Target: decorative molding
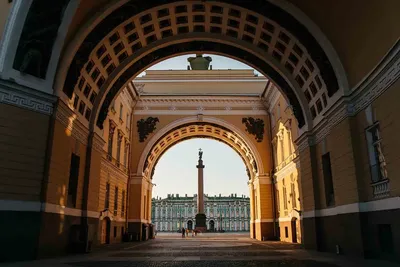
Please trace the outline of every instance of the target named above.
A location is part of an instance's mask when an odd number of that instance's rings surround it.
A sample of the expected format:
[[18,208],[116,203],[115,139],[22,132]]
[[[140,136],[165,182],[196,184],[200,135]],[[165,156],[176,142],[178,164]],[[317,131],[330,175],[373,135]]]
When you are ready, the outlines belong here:
[[49,213],[62,214],[70,216],[82,217],[82,215],[86,215],[88,217],[95,218],[99,218],[99,212],[93,211],[86,211],[82,210],[63,206],[50,203],[42,203],[38,201],[30,201],[8,200],[0,200],[0,211],[7,211],[30,212],[44,212]]
[[355,203],[344,205],[318,210],[305,211],[302,216],[302,218],[307,218],[322,217],[333,216],[343,214],[359,213],[368,212],[374,212],[391,210],[400,209],[400,197],[394,197],[378,200],[366,202]]
[[185,106],[189,105],[196,106],[196,107],[200,105],[207,106],[220,106],[224,104],[234,107],[235,106],[252,106],[256,105],[263,106],[259,98],[260,97],[242,97],[222,96],[224,97],[216,96],[210,96],[206,97],[202,96],[190,96],[180,97],[162,96],[164,97],[156,96],[152,97],[143,97],[138,101],[137,106],[158,106],[175,105],[180,106],[185,105]]
[[31,110],[48,115],[53,114],[53,110],[54,104],[57,99],[55,96],[51,95],[29,88],[21,86],[12,82],[0,80],[0,103],[8,104]]
[[274,174],[275,182],[278,182],[289,175],[295,171],[295,170],[300,169],[299,163],[295,162],[296,161],[292,161],[280,170],[275,173]]
[[142,119],[138,121],[137,120],[137,125],[139,136],[139,142],[144,142],[147,138],[149,134],[153,133],[156,129],[156,125],[159,121],[160,120],[156,117],[148,117],[146,120]]
[[263,120],[258,118],[256,119],[255,119],[251,117],[247,117],[249,118],[244,118],[242,119],[242,123],[245,124],[246,130],[249,134],[254,135],[257,142],[263,142],[264,132],[265,125]]
[[32,201],[28,201],[10,200],[6,200],[0,199],[0,211],[11,211],[30,212],[40,212],[41,210],[41,204],[40,202]]
[[218,116],[222,115],[231,116],[259,116],[268,115],[267,111],[263,110],[251,110],[253,109],[244,110],[246,109],[236,110],[216,109],[212,110],[208,109],[208,110],[195,109],[189,110],[191,109],[181,110],[183,109],[178,110],[162,109],[154,109],[150,110],[148,108],[140,110],[135,110],[134,113],[136,115],[154,116],[169,115],[185,115],[189,116],[192,115],[197,115],[200,111],[203,115],[214,116]]

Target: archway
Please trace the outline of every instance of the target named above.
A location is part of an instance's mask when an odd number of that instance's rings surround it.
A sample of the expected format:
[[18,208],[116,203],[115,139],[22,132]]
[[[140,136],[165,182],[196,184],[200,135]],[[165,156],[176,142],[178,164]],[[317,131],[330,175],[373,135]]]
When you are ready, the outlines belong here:
[[210,220],[209,223],[209,229],[208,230],[212,232],[216,231],[215,230],[215,224],[214,220]]
[[[131,169],[135,174],[130,183],[130,192],[135,192],[135,195],[132,194],[129,205],[134,206],[144,199],[148,201],[143,204],[144,209],[143,214],[147,214],[146,209],[151,206],[150,202],[153,183],[152,179],[155,167],[161,156],[171,147],[182,141],[194,138],[208,138],[223,142],[234,150],[239,155],[247,169],[249,193],[250,197],[250,207],[249,212],[246,212],[250,218],[251,237],[260,239],[262,235],[267,238],[273,238],[273,225],[272,200],[268,197],[262,199],[259,197],[264,191],[272,190],[270,176],[265,170],[270,168],[271,160],[267,153],[261,151],[261,147],[268,148],[269,146],[266,139],[259,140],[255,138],[251,138],[244,130],[245,127],[240,116],[234,120],[227,121],[217,116],[184,116],[178,120],[173,117],[165,116],[159,116],[160,121],[164,121],[164,126],[160,129],[147,141],[145,146],[141,145],[139,150],[135,151],[133,158],[138,159],[138,165]],[[148,216],[144,218],[133,215],[128,219],[131,229],[139,228],[140,222],[150,220]],[[261,121],[267,118],[259,116]],[[229,212],[235,213],[236,209]],[[138,195],[139,189],[142,193]],[[263,153],[261,157],[260,152]]]
[[[105,18],[100,18],[91,24],[91,33],[78,34],[66,51],[56,83],[60,96],[64,95],[62,91],[70,98],[79,93],[82,88],[89,86],[98,96],[94,105],[88,103],[88,108],[92,109],[91,124],[101,127],[112,100],[123,87],[135,76],[149,66],[169,57],[190,52],[210,52],[226,55],[242,61],[256,68],[272,80],[285,95],[292,106],[300,127],[307,125],[308,130],[313,120],[321,120],[323,111],[329,106],[330,99],[338,90],[342,91],[347,81],[336,79],[345,77],[341,72],[341,66],[332,55],[333,50],[326,41],[320,41],[322,34],[311,35],[304,25],[278,6],[267,1],[263,2],[261,9],[254,9],[254,4],[237,1],[226,1],[207,3],[198,1],[182,2],[175,1],[164,6],[156,0],[144,5],[135,5],[131,3],[110,4],[111,14]],[[223,18],[223,14],[227,14],[227,19]]]
[[[342,79],[340,63],[328,60],[333,57],[328,43],[316,41],[319,37],[311,35],[304,26],[279,7],[268,2],[265,3],[265,9],[254,10],[254,6],[248,5],[240,1],[236,2],[222,1],[217,3],[191,2],[173,2],[164,6],[155,1],[142,6],[126,5],[114,6],[113,12],[100,23],[92,25],[91,33],[77,36],[66,51],[56,83],[58,93],[72,110],[78,110],[74,103],[78,99],[86,99],[86,112],[84,117],[78,116],[89,129],[88,147],[100,146],[96,138],[100,133],[112,102],[121,90],[127,86],[135,76],[150,66],[164,59],[181,54],[206,52],[229,56],[245,63],[255,68],[271,80],[284,95],[289,103],[300,128],[306,132],[323,119],[325,111],[340,97],[346,83]],[[135,169],[134,179],[151,179],[152,165],[157,162],[152,155],[142,161],[144,168]],[[249,170],[249,177],[259,172],[254,164],[254,155],[244,153],[240,150]],[[258,224],[271,224],[272,218],[256,218]],[[85,189],[87,193],[90,173],[90,169],[86,173]],[[257,177],[268,177],[270,170],[266,168]],[[264,193],[253,192],[254,199],[260,199]],[[108,23],[111,18],[113,27],[104,28]],[[128,9],[132,11],[129,16],[123,15]],[[276,16],[271,10],[279,11],[280,16]],[[87,162],[91,161],[89,152]],[[261,206],[256,206],[255,210],[259,210]],[[87,98],[94,93],[95,97]],[[262,181],[266,184],[271,182]]]
[[297,235],[299,227],[297,218],[293,217],[295,218],[292,218],[291,223],[292,242],[294,243],[298,243],[298,233]]
[[193,230],[193,221],[192,220],[188,220],[187,223],[187,229],[189,230]]
[[110,244],[111,228],[111,221],[109,217],[105,217],[101,222],[101,244]]

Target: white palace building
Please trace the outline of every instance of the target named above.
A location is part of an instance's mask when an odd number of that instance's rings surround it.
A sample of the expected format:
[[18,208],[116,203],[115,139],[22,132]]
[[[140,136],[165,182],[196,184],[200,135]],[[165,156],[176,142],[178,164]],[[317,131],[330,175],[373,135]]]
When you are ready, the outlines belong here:
[[[225,231],[230,232],[249,231],[250,215],[250,198],[243,195],[238,197],[235,193],[228,196],[211,196],[205,195],[204,198],[205,213],[207,218],[206,222],[208,231]],[[152,222],[158,231],[176,232],[183,227],[190,230],[195,228],[195,216],[197,213],[197,193],[193,196],[179,196],[179,194],[170,194],[165,198],[152,198]]]

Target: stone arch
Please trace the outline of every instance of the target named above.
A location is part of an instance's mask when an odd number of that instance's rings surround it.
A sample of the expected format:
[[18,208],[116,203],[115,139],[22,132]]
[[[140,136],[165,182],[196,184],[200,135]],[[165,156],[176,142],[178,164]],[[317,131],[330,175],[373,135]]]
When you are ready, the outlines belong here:
[[181,119],[171,123],[163,128],[152,137],[141,154],[137,167],[137,175],[143,175],[151,178],[155,166],[162,155],[172,146],[180,142],[191,138],[202,137],[215,139],[226,144],[236,151],[242,159],[246,167],[249,171],[250,179],[260,175],[264,175],[265,169],[261,158],[253,144],[240,129],[228,123],[223,120],[212,117],[204,116],[200,122],[196,116]]
[[[327,41],[318,34],[318,40],[306,29],[311,22],[307,20],[307,27],[279,6],[288,6],[263,1],[261,8],[254,4],[241,1],[223,1],[207,3],[199,1],[175,2],[167,4],[157,1],[149,1],[138,6],[130,2],[118,6],[103,20],[96,25],[77,50],[74,56],[70,55],[70,66],[65,79],[63,89],[66,95],[71,98],[76,91],[77,93],[88,84],[95,92],[108,95],[111,91],[110,97],[102,97],[97,106],[93,107],[92,103],[87,103],[90,108],[96,111],[91,115],[96,117],[100,112],[100,119],[96,123],[101,127],[101,113],[107,112],[109,100],[118,89],[112,90],[116,85],[109,79],[126,81],[133,78],[130,72],[115,76],[114,71],[123,72],[118,66],[130,60],[132,55],[141,55],[144,48],[164,42],[173,43],[173,37],[183,39],[192,34],[198,39],[204,39],[204,35],[208,34],[210,39],[216,39],[224,36],[231,41],[240,44],[240,52],[246,48],[259,53],[269,67],[267,71],[248,60],[242,59],[247,63],[255,66],[265,74],[272,67],[276,77],[271,77],[287,97],[294,108],[300,127],[308,123],[306,121],[320,120],[330,103],[329,99],[347,83],[336,78],[345,79],[344,75],[335,75],[343,69],[338,61],[333,68],[330,59],[334,58],[334,49],[323,49],[320,44],[331,47]],[[320,32],[314,26],[311,32]],[[329,50],[329,60],[325,50]],[[290,5],[292,11],[296,9]],[[122,14],[131,14],[131,17]],[[281,89],[286,87],[291,90]]]

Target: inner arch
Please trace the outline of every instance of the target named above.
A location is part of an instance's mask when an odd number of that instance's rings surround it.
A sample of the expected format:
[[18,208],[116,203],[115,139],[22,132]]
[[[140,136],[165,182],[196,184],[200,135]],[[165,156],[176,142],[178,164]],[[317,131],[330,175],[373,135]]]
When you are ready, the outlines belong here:
[[165,152],[171,147],[182,141],[194,138],[208,138],[217,140],[222,142],[234,149],[242,159],[248,171],[249,179],[253,178],[259,174],[264,172],[264,167],[260,157],[254,149],[248,144],[252,141],[248,141],[246,137],[235,131],[219,124],[208,121],[195,121],[182,123],[174,127],[173,124],[166,126],[159,136],[154,136],[147,145],[142,154],[137,168],[137,172],[142,174],[147,177],[151,178],[155,167],[158,161]]

